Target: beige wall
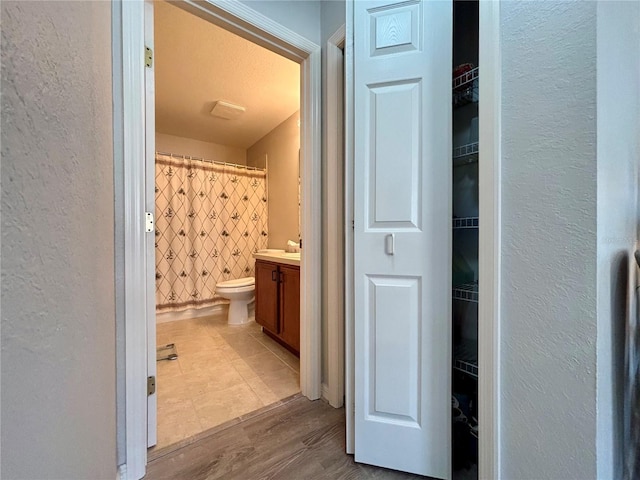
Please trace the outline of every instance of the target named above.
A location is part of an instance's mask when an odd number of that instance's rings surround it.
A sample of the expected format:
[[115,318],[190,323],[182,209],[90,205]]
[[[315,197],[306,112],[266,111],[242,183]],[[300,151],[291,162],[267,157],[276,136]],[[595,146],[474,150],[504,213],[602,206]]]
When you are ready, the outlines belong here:
[[269,248],[284,248],[288,239],[298,242],[299,234],[298,186],[300,135],[298,111],[247,150],[247,165],[259,167],[265,167],[265,159],[267,159],[267,172],[269,207],[268,205]]
[[247,153],[245,149],[196,140],[189,138],[160,133],[156,132],[156,151],[188,156],[199,157],[209,160],[247,165]]

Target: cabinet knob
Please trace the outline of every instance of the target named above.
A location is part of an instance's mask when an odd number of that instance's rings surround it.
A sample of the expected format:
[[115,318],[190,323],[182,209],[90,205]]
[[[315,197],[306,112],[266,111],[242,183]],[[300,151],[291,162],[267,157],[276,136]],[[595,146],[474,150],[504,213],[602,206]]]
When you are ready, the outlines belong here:
[[277,272],[276,270],[272,270],[272,281],[277,281]]

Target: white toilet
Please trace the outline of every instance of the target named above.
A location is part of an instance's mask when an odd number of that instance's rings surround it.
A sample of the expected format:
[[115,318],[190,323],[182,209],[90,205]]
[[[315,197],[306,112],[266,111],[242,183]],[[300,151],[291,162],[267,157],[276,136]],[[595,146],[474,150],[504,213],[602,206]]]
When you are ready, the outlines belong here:
[[216,285],[216,294],[222,297],[230,300],[228,316],[228,325],[240,325],[248,323],[248,305],[254,300],[255,284],[255,277],[245,277],[221,282]]

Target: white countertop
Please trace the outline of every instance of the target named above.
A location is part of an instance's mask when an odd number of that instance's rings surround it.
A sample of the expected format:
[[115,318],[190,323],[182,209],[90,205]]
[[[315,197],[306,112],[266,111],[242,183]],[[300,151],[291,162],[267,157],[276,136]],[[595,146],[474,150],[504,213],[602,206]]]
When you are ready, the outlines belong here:
[[260,251],[253,254],[254,258],[257,259],[262,260],[294,266],[300,266],[300,253],[288,253],[288,252],[273,250],[268,251]]

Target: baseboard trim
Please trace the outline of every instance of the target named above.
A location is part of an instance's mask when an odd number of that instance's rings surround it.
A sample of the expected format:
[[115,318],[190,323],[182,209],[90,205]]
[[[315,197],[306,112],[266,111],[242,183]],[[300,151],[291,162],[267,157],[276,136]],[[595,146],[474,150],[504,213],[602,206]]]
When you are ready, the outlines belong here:
[[329,402],[329,388],[327,384],[323,382],[321,386],[321,395],[322,399],[328,402]]
[[116,480],[127,480],[127,469],[126,464],[121,464],[123,465],[118,466],[116,477]]

